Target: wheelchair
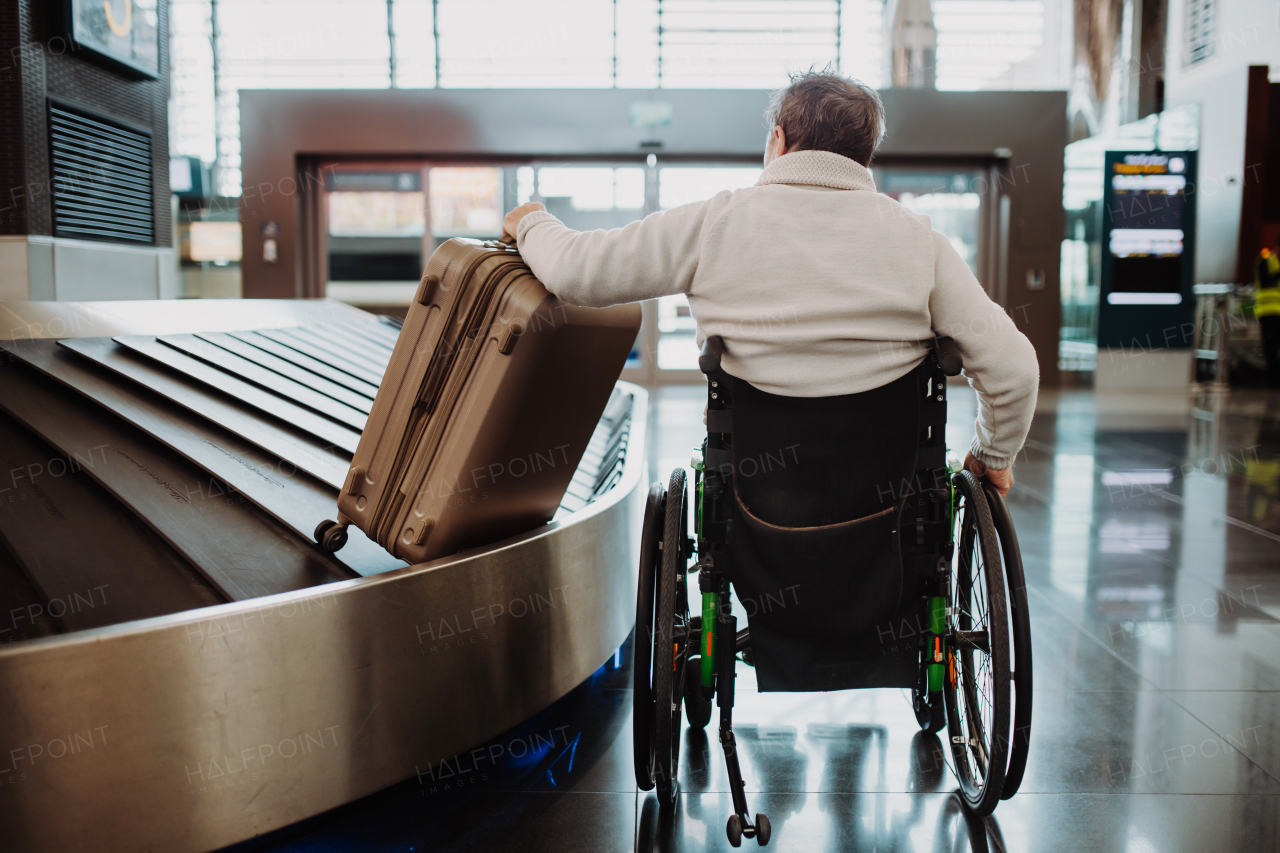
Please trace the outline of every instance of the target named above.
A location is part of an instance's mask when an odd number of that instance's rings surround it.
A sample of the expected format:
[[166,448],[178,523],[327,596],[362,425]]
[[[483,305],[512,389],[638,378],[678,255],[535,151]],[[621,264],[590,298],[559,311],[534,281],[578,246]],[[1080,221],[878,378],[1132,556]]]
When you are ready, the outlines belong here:
[[[705,440],[693,460],[694,537],[689,535],[689,491],[684,467],[673,470],[667,485],[653,484],[647,498],[641,540],[635,640],[633,737],[635,774],[640,790],[654,789],[663,809],[676,804],[682,708],[689,727],[705,728],[718,706],[720,739],[729,775],[734,813],[727,819],[727,839],[737,848],[744,837],[766,846],[771,832],[768,816],[749,812],[732,725],[736,660],[754,666],[760,691],[811,691],[895,687],[909,689],[916,721],[929,734],[945,729],[960,795],[968,808],[981,817],[1017,792],[1025,770],[1031,725],[1031,637],[1021,557],[1007,507],[998,492],[946,458],[946,378],[963,367],[953,340],[937,338],[919,367],[888,386],[842,397],[792,398],[768,394],[722,371],[723,339],[709,337],[698,360],[708,384]],[[731,603],[731,589],[747,613],[749,626],[739,629]],[[688,587],[696,572],[700,609],[690,612]]]

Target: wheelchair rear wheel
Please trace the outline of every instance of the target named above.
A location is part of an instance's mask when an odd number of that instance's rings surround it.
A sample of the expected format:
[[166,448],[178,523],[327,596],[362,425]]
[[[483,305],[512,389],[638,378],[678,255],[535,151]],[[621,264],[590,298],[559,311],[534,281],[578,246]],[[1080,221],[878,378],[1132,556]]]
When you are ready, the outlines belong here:
[[1000,548],[1008,590],[1008,604],[1013,655],[1011,674],[1013,682],[1013,723],[1009,762],[1001,799],[1009,799],[1017,793],[1025,771],[1031,730],[1032,694],[1032,646],[1025,577],[1017,538],[1008,509],[1003,499],[993,487],[986,483],[985,490]]
[[642,791],[654,788],[654,752],[653,741],[654,693],[651,668],[654,648],[654,612],[661,540],[663,536],[666,493],[660,483],[653,483],[646,504],[642,530],[637,599],[637,610],[633,641],[634,649],[633,674],[633,737],[634,769],[637,785]]
[[681,707],[686,680],[685,669],[688,657],[687,633],[689,620],[687,589],[687,572],[690,549],[688,534],[688,508],[685,470],[679,467],[672,472],[666,495],[660,565],[657,581],[656,619],[654,623],[653,672],[654,713],[653,720],[654,775],[660,804],[667,806],[674,803],[678,767],[681,724]]
[[963,470],[954,476],[957,504],[955,517],[957,552],[953,565],[950,596],[948,667],[944,688],[949,738],[962,793],[968,806],[981,816],[992,813],[1003,792],[1009,755],[1011,702],[1008,613],[998,538],[985,493],[974,474]]

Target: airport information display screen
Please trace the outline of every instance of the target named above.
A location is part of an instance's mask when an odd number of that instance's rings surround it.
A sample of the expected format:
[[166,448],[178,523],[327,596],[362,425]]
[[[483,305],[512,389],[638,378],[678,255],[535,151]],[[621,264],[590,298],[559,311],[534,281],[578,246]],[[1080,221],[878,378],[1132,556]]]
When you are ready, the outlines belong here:
[[153,78],[159,75],[159,44],[157,0],[63,0],[62,12],[67,32],[78,45],[100,55],[113,64],[122,65]]
[[1099,309],[1099,346],[1125,346],[1137,339],[1144,347],[1150,344],[1170,348],[1190,347],[1176,333],[1171,341],[1165,331],[1190,320],[1194,310],[1192,290],[1194,231],[1194,182],[1195,152],[1107,152],[1105,162],[1105,187],[1103,196],[1101,302]]

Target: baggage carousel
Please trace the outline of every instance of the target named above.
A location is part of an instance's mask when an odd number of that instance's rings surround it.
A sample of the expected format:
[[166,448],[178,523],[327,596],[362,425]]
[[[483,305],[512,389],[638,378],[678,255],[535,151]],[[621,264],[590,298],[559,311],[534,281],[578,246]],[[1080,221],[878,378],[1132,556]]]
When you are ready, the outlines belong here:
[[[334,515],[337,496],[398,332],[398,324],[326,299],[0,304],[0,663],[0,818],[8,850],[211,850],[287,825],[411,777],[446,756],[464,753],[527,720],[585,681],[631,633],[642,506],[647,398],[643,388],[619,381],[553,521],[524,535],[410,567],[352,528],[346,548],[327,555],[311,539],[317,523]],[[458,500],[476,499],[459,483]]]

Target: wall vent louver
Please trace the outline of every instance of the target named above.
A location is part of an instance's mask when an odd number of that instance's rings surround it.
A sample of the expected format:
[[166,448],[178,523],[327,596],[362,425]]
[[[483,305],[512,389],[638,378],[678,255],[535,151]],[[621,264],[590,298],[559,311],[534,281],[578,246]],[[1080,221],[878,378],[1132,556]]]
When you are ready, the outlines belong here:
[[154,242],[154,213],[152,179],[151,139],[148,135],[51,104],[49,114],[53,192],[54,234],[60,237],[150,244]]

